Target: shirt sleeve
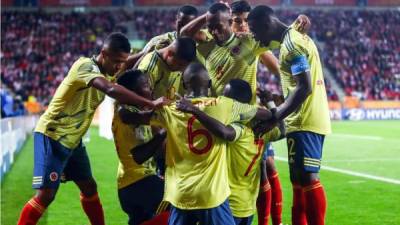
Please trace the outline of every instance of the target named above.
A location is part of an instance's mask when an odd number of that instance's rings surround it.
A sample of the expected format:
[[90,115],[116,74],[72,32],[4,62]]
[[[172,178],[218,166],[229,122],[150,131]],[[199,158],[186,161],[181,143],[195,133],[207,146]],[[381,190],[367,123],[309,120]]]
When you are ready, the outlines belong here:
[[238,122],[244,124],[248,122],[255,117],[256,114],[258,109],[257,105],[253,105],[245,104],[235,101],[233,103],[233,107],[231,117],[231,122]]
[[105,76],[101,73],[99,68],[98,67],[98,66],[91,62],[85,62],[87,63],[83,63],[78,69],[77,74],[77,80],[84,82],[86,86],[91,82],[94,78],[101,77],[105,78]]
[[228,125],[231,126],[235,131],[235,137],[234,141],[238,140],[243,134],[244,132],[245,125],[238,123],[235,122]]
[[308,53],[305,47],[301,45],[301,44],[297,42],[293,42],[289,41],[288,43],[287,41],[288,55],[287,60],[290,66],[291,74],[294,76],[300,74],[304,72],[308,72],[310,70],[310,66],[307,57]]

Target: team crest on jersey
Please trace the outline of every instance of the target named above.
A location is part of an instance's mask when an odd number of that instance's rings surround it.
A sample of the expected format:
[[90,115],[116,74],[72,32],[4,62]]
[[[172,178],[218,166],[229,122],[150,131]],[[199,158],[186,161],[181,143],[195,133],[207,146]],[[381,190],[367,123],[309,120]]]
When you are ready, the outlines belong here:
[[58,177],[58,173],[56,172],[51,172],[49,176],[50,180],[54,182],[55,181],[57,181]]
[[234,55],[239,55],[241,51],[241,50],[240,46],[234,46],[231,50],[231,55],[236,56]]

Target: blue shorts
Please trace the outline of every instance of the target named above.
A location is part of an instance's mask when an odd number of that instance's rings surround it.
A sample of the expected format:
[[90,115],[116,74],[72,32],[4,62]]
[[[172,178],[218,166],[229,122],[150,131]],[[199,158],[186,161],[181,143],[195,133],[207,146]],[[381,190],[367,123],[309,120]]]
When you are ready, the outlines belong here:
[[321,163],[323,145],[325,136],[320,134],[315,133],[306,131],[300,131],[287,134],[288,157],[289,161],[289,165],[297,168],[301,168],[308,172],[316,173],[319,172]]
[[85,147],[81,142],[78,147],[72,150],[65,147],[60,143],[41,133],[35,132],[34,135],[34,170],[32,187],[35,189],[40,189],[44,188],[57,189],[61,181],[71,180],[75,181],[88,180],[92,178],[90,163]]
[[276,154],[274,154],[274,149],[271,143],[270,142],[266,144],[264,148],[264,152],[262,156],[263,161],[264,160],[268,159],[268,157],[272,157]]
[[251,225],[253,220],[253,216],[254,217],[252,214],[251,216],[242,218],[238,217],[234,217],[235,224],[238,225]]
[[161,203],[163,198],[164,188],[164,181],[159,177],[155,175],[151,175],[144,178],[136,182],[118,190],[118,195],[121,207],[126,214],[128,214],[129,218],[128,225],[135,225],[140,224],[145,221],[151,219],[155,215],[157,210]]
[[225,202],[217,207],[213,208],[207,209],[187,210],[179,209],[173,206],[171,208],[170,216],[168,221],[168,225],[236,225],[234,220],[230,209],[228,199]]

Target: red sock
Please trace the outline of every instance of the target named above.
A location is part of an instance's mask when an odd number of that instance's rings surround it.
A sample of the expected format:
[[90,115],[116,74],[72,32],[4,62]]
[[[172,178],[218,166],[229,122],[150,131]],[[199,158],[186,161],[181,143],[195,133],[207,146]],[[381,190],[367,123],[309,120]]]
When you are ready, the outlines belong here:
[[94,195],[90,197],[86,197],[81,193],[80,198],[81,200],[81,204],[92,225],[104,225],[105,223],[103,209],[99,198],[97,193]]
[[326,203],[326,198],[324,190],[322,185],[319,181],[315,181],[310,185],[306,187],[302,188],[305,196],[306,202],[306,213],[308,224],[309,225],[324,225],[325,223]]
[[258,225],[268,225],[268,221],[270,213],[271,207],[271,187],[267,179],[262,185],[261,183],[260,191],[257,200]]
[[34,197],[28,201],[25,205],[21,212],[20,217],[17,224],[20,225],[35,225],[38,221],[46,209],[46,207],[39,201],[37,197]]
[[293,184],[293,197],[292,216],[292,225],[307,225],[306,215],[305,210],[305,204],[306,202],[302,188],[300,185]]
[[168,224],[169,212],[170,211],[164,211],[151,219],[140,224],[141,225],[166,225]]
[[275,170],[268,178],[271,188],[271,214],[272,224],[274,225],[278,225],[282,223],[282,191],[280,181],[278,175],[278,174]]

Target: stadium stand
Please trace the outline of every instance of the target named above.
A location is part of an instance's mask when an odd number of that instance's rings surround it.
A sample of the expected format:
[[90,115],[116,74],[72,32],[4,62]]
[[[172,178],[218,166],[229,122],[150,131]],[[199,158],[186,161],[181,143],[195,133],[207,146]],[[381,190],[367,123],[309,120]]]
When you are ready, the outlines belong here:
[[[97,51],[104,36],[111,31],[127,31],[119,22],[134,21],[136,33],[139,39],[147,40],[154,36],[174,29],[175,9],[169,9],[132,11],[128,13],[123,11],[79,13],[46,13],[41,11],[29,12],[21,12],[5,11],[2,15],[1,54],[1,75],[5,84],[25,101],[31,96],[35,96],[40,104],[46,105],[49,101],[56,88],[63,78],[73,60],[82,55],[90,55]],[[399,11],[383,10],[308,10],[303,12],[311,18],[313,24],[310,34],[324,48],[320,53],[324,63],[348,96],[354,96],[361,100],[400,100],[400,66],[399,62],[400,40],[398,31],[400,27],[400,15]],[[259,82],[274,92],[280,92],[279,78],[269,74],[264,67],[260,65],[259,74]],[[291,10],[277,10],[278,16],[288,22],[293,21],[299,12]],[[330,100],[338,100],[338,95],[327,81],[327,92]],[[334,19],[335,15],[341,19]]]

